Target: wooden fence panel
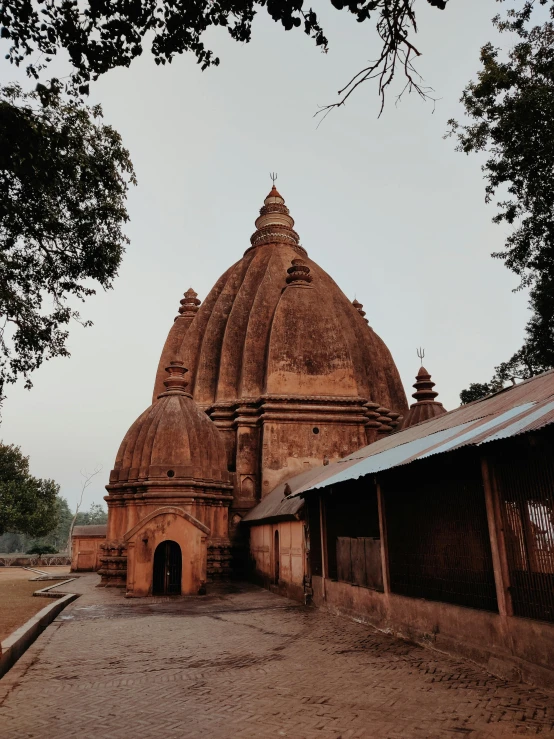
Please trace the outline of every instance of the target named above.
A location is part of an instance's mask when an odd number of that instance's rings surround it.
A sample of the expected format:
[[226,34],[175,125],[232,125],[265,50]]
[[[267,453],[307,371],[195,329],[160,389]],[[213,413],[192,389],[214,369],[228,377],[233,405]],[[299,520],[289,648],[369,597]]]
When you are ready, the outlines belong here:
[[351,537],[337,537],[336,549],[337,561],[337,580],[358,586],[383,591],[383,585],[380,542],[379,538]]
[[337,543],[336,547],[337,555],[337,576],[339,581],[348,582],[352,582],[351,542],[351,538],[347,537],[337,537]]
[[365,539],[363,538],[352,538],[351,543],[352,580],[353,584],[364,587],[367,585],[366,570]]
[[380,539],[374,538],[367,538],[364,540],[365,546],[365,551],[366,581],[367,587],[383,592],[383,579],[381,554]]

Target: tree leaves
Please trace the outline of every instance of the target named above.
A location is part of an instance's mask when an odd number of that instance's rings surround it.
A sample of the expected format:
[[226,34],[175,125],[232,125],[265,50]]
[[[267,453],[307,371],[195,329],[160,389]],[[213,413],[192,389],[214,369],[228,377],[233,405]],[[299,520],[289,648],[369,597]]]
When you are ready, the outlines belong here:
[[467,404],[479,399],[484,398],[496,390],[490,383],[471,383],[468,389],[461,391],[460,396],[461,404]]
[[[554,366],[554,197],[554,25],[552,20],[536,26],[531,25],[533,4],[525,1],[519,10],[510,9],[503,20],[500,16],[493,20],[499,30],[517,33],[518,41],[505,57],[491,43],[481,49],[481,69],[476,82],[471,82],[464,91],[461,101],[471,122],[462,127],[452,119],[449,134],[457,137],[457,150],[466,153],[485,152],[487,156],[483,171],[486,183],[485,194],[487,203],[496,200],[497,212],[492,221],[511,226],[504,250],[493,254],[520,278],[520,287],[530,287],[530,305],[533,315],[526,327],[526,337],[523,347],[506,362],[497,367],[492,382],[495,387],[511,377],[524,379]],[[541,6],[550,2],[550,17],[554,19],[554,4],[549,0],[540,0]]]
[[40,84],[36,92],[25,95],[18,85],[0,87],[0,138],[4,144],[0,152],[0,399],[5,385],[23,376],[30,388],[30,373],[52,356],[67,356],[68,324],[73,320],[90,326],[71,305],[71,299],[82,300],[96,293],[91,281],[108,290],[117,272],[127,240],[121,228],[128,219],[125,202],[128,185],[135,182],[133,166],[117,132],[101,123],[101,108],[89,108],[78,100],[62,101],[59,84],[54,80],[49,87]]
[[[219,65],[219,57],[204,46],[203,35],[212,27],[224,26],[232,38],[239,43],[248,43],[251,38],[253,20],[258,11],[265,8],[272,19],[287,31],[301,27],[322,51],[328,52],[328,40],[312,7],[305,10],[303,0],[154,0],[86,0],[80,3],[73,0],[43,0],[38,6],[30,0],[12,0],[0,3],[0,31],[11,41],[7,58],[19,67],[29,56],[32,60],[27,67],[28,74],[37,79],[47,63],[62,49],[68,52],[73,69],[68,86],[75,94],[86,94],[88,83],[114,67],[128,67],[133,59],[142,54],[144,38],[151,39],[151,51],[157,64],[169,64],[176,55],[186,52],[194,54],[202,70]],[[375,26],[382,44],[382,50],[376,63],[354,77],[360,83],[372,78],[377,70],[382,94],[392,79],[397,68],[406,76],[409,88],[414,88],[425,97],[425,89],[420,87],[412,65],[412,59],[420,54],[408,38],[417,31],[415,5],[425,0],[330,0],[335,8],[352,14],[360,24],[375,16]],[[448,0],[426,0],[430,5],[438,9],[445,9]]]
[[18,446],[0,444],[0,535],[9,531],[38,536],[46,534],[56,526],[58,509],[57,504],[58,485],[52,480],[41,480],[30,475],[28,457],[23,456]]
[[[56,523],[52,530],[45,535],[37,538],[26,534],[15,532],[10,532],[0,535],[0,553],[24,552],[34,545],[42,546],[47,545],[52,546],[57,552],[65,550],[67,543],[71,524],[73,520],[73,515],[66,500],[58,494],[56,498]],[[95,525],[107,523],[107,509],[99,503],[91,503],[89,511],[78,512],[75,525]]]

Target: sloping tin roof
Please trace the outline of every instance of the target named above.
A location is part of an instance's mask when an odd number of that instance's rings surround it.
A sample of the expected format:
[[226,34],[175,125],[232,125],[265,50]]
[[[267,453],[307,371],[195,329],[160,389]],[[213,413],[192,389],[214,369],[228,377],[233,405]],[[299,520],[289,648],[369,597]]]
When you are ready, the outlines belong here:
[[[246,514],[242,520],[248,523],[267,521],[267,522],[280,520],[293,519],[303,506],[304,502],[301,498],[295,498],[290,496],[286,497],[285,489],[288,483],[290,487],[290,481],[281,483],[262,499],[258,505]],[[315,470],[311,469],[296,476],[293,480],[297,481],[297,486],[305,484],[311,481],[314,476],[313,472],[321,472],[318,466]],[[291,487],[290,493],[297,489]]]
[[107,533],[107,527],[106,523],[101,525],[82,525],[74,526],[72,534],[72,538],[79,537],[98,537],[102,536],[105,537]]
[[289,500],[309,490],[321,488],[374,473],[469,445],[477,446],[539,429],[554,422],[554,369],[497,393],[391,435],[361,449],[337,462],[311,470],[310,480],[300,480],[300,476],[287,481],[292,491]]

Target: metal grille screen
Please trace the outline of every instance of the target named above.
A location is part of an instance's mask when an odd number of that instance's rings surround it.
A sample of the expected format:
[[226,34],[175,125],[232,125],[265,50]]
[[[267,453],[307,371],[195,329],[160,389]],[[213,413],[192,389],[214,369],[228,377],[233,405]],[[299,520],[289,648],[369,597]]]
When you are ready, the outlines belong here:
[[515,615],[554,622],[554,466],[551,449],[540,445],[535,448],[516,447],[511,453],[495,460],[495,473],[497,478],[510,577],[510,590]]
[[456,454],[450,461],[434,459],[411,465],[386,477],[384,484],[391,589],[394,593],[497,612],[497,603],[484,493],[478,464],[464,455]]

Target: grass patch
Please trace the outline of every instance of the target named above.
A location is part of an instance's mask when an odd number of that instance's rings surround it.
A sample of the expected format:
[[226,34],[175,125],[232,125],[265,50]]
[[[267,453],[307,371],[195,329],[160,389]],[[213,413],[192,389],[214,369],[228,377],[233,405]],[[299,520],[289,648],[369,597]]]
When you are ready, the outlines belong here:
[[52,601],[38,597],[33,597],[34,592],[48,583],[30,582],[20,577],[9,576],[12,574],[1,569],[0,574],[0,643],[4,639]]

